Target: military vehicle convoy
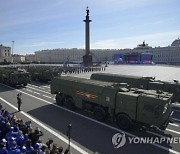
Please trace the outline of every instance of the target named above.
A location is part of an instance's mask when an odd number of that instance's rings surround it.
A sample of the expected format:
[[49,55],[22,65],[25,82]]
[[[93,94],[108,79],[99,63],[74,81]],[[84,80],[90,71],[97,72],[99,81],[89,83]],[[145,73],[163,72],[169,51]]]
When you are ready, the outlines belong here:
[[13,86],[21,85],[25,86],[30,82],[30,78],[29,74],[26,70],[15,67],[1,67],[0,70],[0,82],[8,85]]
[[105,73],[93,73],[90,78],[94,80],[106,81],[110,82],[114,82],[118,83],[125,82],[129,84],[133,87],[142,88],[140,89],[155,90],[160,90],[168,92],[173,93],[172,101],[175,102],[180,102],[180,83],[177,81],[172,82],[168,82],[157,80],[154,79],[156,78],[148,77],[142,77],[138,76],[124,75],[115,74]]
[[73,110],[77,108],[80,109],[87,110],[93,113],[95,118],[100,121],[104,121],[108,118],[116,122],[119,127],[124,130],[127,130],[133,127],[134,123],[139,123],[144,125],[148,127],[153,126],[161,129],[165,129],[172,116],[171,102],[172,94],[165,92],[157,92],[153,90],[148,90],[133,88],[129,88],[129,85],[125,83],[120,83],[116,84],[111,82],[107,82],[99,81],[88,79],[66,76],[62,76],[60,77],[56,77],[52,80],[51,85],[51,93],[56,95],[56,102],[60,105]]
[[54,70],[54,69],[47,66],[32,66],[30,67],[25,68],[27,69],[27,70],[30,74],[31,80],[37,80],[41,82],[47,82],[51,81],[53,77],[58,76],[59,72],[60,71]]

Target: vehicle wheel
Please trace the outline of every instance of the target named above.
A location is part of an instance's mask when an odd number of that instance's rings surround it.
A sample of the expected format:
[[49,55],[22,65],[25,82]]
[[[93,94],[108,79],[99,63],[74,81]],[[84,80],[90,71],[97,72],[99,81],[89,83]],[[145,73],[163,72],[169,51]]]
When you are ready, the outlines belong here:
[[12,83],[11,84],[10,83],[11,87],[16,87],[16,84]]
[[2,78],[2,83],[5,84],[6,84],[5,80],[6,79]]
[[69,109],[71,110],[75,110],[75,104],[73,99],[69,97],[67,98],[66,99],[64,103],[64,106]]
[[36,80],[35,77],[31,77],[31,80],[34,81]]
[[27,86],[27,83],[24,83],[23,85],[24,87]]
[[63,105],[63,97],[61,92],[60,94],[56,94],[56,103],[61,106]]
[[95,119],[97,119],[99,121],[104,121],[106,119],[107,115],[105,110],[103,110],[105,109],[99,106],[96,106],[94,109],[94,115]]
[[15,87],[15,84],[11,83],[6,84],[11,87]]
[[118,114],[116,118],[117,125],[122,129],[124,130],[128,130],[132,128],[133,124],[133,123],[130,117],[124,114]]

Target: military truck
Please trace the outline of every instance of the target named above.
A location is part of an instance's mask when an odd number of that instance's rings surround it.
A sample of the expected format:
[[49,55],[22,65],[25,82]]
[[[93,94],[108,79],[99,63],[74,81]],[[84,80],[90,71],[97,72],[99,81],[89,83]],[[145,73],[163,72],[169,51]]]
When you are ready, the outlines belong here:
[[56,70],[54,70],[54,69],[47,66],[31,66],[27,68],[27,70],[30,74],[31,80],[36,80],[42,82],[47,82],[51,81],[53,77],[58,76],[59,72]]
[[30,82],[30,78],[29,74],[26,70],[15,67],[1,67],[0,70],[0,82],[8,85],[13,86],[21,85],[25,86]]
[[174,80],[174,82],[167,82],[158,80],[154,80],[156,79],[152,77],[142,77],[138,76],[124,75],[117,74],[103,73],[93,73],[90,78],[94,80],[107,81],[111,82],[115,82],[119,83],[120,82],[124,82],[128,83],[133,87],[135,87],[150,90],[160,90],[168,92],[173,93],[172,101],[175,102],[180,102],[180,84],[178,81]]
[[172,116],[171,102],[172,94],[165,92],[157,92],[153,90],[146,90],[134,88],[129,88],[128,84],[124,83],[120,83],[116,84],[111,82],[106,82],[93,80],[89,79],[65,76],[56,77],[52,80],[51,85],[51,93],[56,95],[56,102],[60,105],[73,110],[77,108],[80,109],[87,110],[93,113],[95,118],[100,121],[104,121],[108,118],[116,122],[119,127],[124,130],[127,130],[133,127],[134,123],[140,123],[146,126],[152,126],[157,127],[161,129],[165,129]]

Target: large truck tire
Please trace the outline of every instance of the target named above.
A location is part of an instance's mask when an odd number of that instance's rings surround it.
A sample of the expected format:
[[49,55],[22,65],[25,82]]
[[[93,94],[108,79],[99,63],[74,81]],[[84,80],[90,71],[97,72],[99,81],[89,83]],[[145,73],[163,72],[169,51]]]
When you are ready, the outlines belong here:
[[96,120],[101,121],[105,121],[105,120],[107,116],[106,112],[103,107],[99,106],[96,106],[94,109],[94,116]]
[[60,94],[56,94],[56,103],[61,106],[63,105],[63,98],[62,93],[58,93]]
[[123,130],[129,130],[133,127],[133,123],[130,117],[125,114],[118,114],[116,118],[117,125]]
[[2,83],[5,84],[6,84],[6,79],[2,77]]
[[27,83],[24,83],[23,85],[24,87],[27,86]]
[[71,110],[75,110],[75,104],[73,98],[69,97],[67,97],[64,102],[64,106],[67,108]]

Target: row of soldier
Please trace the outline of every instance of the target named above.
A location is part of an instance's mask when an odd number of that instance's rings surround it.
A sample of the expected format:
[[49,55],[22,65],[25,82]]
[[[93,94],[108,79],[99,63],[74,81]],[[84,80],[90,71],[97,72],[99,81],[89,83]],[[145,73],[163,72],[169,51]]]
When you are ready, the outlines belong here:
[[77,67],[79,68],[75,67],[69,67],[65,68],[61,68],[59,69],[61,73],[70,74],[75,73],[76,74],[88,72],[103,71],[105,71],[105,67],[81,67],[83,68]]

